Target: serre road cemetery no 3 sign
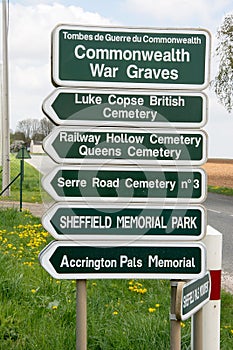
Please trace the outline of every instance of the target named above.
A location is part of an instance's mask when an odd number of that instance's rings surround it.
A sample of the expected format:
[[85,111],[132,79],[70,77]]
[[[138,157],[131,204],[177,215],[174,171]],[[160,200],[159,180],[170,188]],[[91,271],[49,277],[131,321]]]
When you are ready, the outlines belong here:
[[207,86],[209,79],[210,35],[208,31],[199,29],[167,29],[110,27],[59,25],[54,30],[52,34],[52,78],[55,85],[61,86],[133,88],[137,88],[203,89]]
[[72,201],[78,201],[76,200],[86,201],[87,199],[94,200],[116,201],[138,203],[148,203],[152,201],[164,202],[165,201],[175,203],[179,202],[184,203],[200,203],[205,200],[206,194],[206,175],[203,169],[192,169],[180,168],[175,170],[171,168],[145,167],[142,170],[140,166],[131,167],[127,166],[122,167],[118,166],[89,166],[81,165],[79,166],[58,166],[42,178],[42,184],[44,189],[57,201],[63,200]]

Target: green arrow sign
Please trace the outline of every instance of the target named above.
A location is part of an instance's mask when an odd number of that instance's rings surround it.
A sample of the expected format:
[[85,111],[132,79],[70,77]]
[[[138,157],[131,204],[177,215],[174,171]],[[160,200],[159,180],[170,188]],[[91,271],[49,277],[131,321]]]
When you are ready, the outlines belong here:
[[56,127],[44,141],[44,149],[49,156],[55,161],[59,163],[72,163],[76,164],[81,162],[85,159],[85,164],[101,164],[107,160],[114,160],[114,164],[125,164],[134,163],[148,165],[162,164],[165,165],[200,165],[206,162],[206,143],[207,135],[202,131],[169,131],[159,131],[127,129],[123,129],[114,132],[112,128],[97,128],[87,129],[83,127]]
[[103,87],[134,88],[148,88],[157,89],[161,88],[182,89],[202,89],[207,86],[209,77],[210,35],[208,31],[197,29],[193,30],[125,28],[58,25],[52,33],[52,65],[53,69],[52,76],[54,83],[61,86]]
[[158,244],[154,246],[150,243],[143,243],[124,246],[120,245],[116,246],[119,242],[114,246],[109,246],[103,242],[99,242],[97,246],[78,245],[78,242],[54,241],[49,245],[40,253],[39,258],[41,264],[53,278],[63,279],[124,278],[175,279],[190,279],[200,277],[205,273],[205,247],[202,243],[182,244],[178,245],[174,244]]
[[180,92],[180,93],[169,91],[160,92],[135,91],[125,90],[123,91],[83,89],[78,88],[74,89],[58,88],[49,96],[45,100],[43,104],[43,112],[57,124],[61,125],[106,125],[122,125],[146,127],[176,127],[184,128],[201,127],[205,125],[207,117],[207,99],[205,94],[190,92]]
[[[191,281],[188,283],[180,286],[181,294],[181,298],[177,298],[181,301],[181,306],[179,301],[177,305],[177,315],[178,319],[185,320],[189,318],[199,310],[209,301],[211,289],[211,281],[210,274],[211,273],[207,272],[204,277]],[[179,292],[179,286],[178,289]]]
[[187,208],[187,206],[170,206],[160,207],[151,205],[143,206],[129,204],[125,209],[123,204],[113,204],[107,205],[95,204],[93,208],[90,204],[58,203],[48,210],[42,218],[43,225],[47,231],[49,231],[55,239],[68,240],[115,240],[119,239],[132,241],[134,239],[149,240],[199,240],[205,235],[206,229],[206,214],[203,206],[194,206]]
[[45,190],[56,200],[85,200],[88,198],[92,200],[99,200],[102,198],[108,201],[113,199],[115,200],[119,199],[123,202],[147,202],[149,198],[156,201],[163,202],[166,200],[172,202],[193,202],[200,203],[205,199],[206,193],[206,180],[204,170],[200,169],[191,170],[182,168],[176,171],[170,168],[164,168],[162,171],[157,168],[145,168],[143,171],[136,167],[123,167],[100,166],[99,170],[95,167],[81,166],[71,167],[58,167],[54,169],[42,179],[42,184]]

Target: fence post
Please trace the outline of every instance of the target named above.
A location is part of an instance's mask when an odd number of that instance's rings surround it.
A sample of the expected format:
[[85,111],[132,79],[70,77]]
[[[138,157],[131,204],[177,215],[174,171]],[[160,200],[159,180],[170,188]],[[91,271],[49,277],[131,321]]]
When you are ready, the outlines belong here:
[[206,245],[207,251],[207,268],[210,272],[211,280],[211,289],[210,300],[202,309],[192,316],[192,350],[220,350],[220,323],[221,301],[220,295],[221,293],[221,280],[222,258],[222,234],[211,226],[207,226],[207,236],[201,241]]

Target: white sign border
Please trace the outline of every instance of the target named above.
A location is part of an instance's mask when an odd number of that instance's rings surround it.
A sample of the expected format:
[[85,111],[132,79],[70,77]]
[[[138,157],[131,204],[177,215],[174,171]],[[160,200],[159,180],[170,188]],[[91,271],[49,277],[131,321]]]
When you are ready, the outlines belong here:
[[[64,241],[68,240],[73,241],[88,241],[86,240],[94,241],[98,240],[107,241],[117,241],[117,240],[130,242],[141,241],[143,245],[148,240],[157,242],[160,241],[182,241],[196,241],[200,240],[205,237],[207,226],[207,213],[205,208],[201,205],[194,205],[189,207],[182,205],[165,205],[167,206],[150,205],[128,204],[110,204],[106,205],[97,203],[90,203],[89,205],[85,203],[68,203],[60,202],[56,203],[46,211],[42,218],[42,223],[44,227],[55,239]],[[105,233],[96,235],[84,234],[67,234],[62,235],[57,233],[54,227],[51,223],[51,219],[55,214],[58,209],[63,209],[63,208],[67,209],[68,208],[80,208],[107,209],[105,208],[119,210],[124,208],[129,209],[159,209],[164,210],[169,209],[174,210],[178,209],[183,210],[199,210],[201,213],[201,231],[198,236],[188,235],[181,235],[177,236],[173,235],[142,235],[110,235]]]
[[[161,127],[165,128],[169,127],[180,128],[200,128],[206,125],[208,118],[208,100],[206,95],[204,92],[188,91],[180,91],[174,92],[174,90],[164,90],[164,92],[152,90],[143,91],[134,89],[135,90],[124,90],[96,89],[92,88],[88,89],[76,88],[66,88],[58,87],[43,101],[42,108],[43,112],[58,125],[91,126],[112,126],[135,127],[145,127],[154,128]],[[96,94],[100,93],[108,95],[108,94],[123,95],[141,95],[148,96],[152,95],[161,96],[173,96],[196,97],[202,97],[202,121],[200,122],[186,123],[188,122],[154,122],[146,121],[136,122],[132,120],[125,122],[118,120],[112,120],[106,119],[106,121],[90,120],[76,120],[68,119],[64,120],[60,118],[52,107],[52,105],[56,99],[61,93],[69,93],[73,94],[80,93],[87,93]],[[188,114],[187,117],[188,120]]]
[[[44,175],[41,181],[43,187],[46,192],[56,201],[78,201],[80,202],[97,201],[104,203],[109,203],[114,201],[114,203],[120,202],[123,203],[162,203],[201,203],[206,200],[207,192],[207,177],[204,169],[198,168],[170,168],[166,167],[160,168],[144,167],[141,170],[140,167],[131,166],[125,166],[123,171],[139,171],[170,172],[198,172],[202,175],[202,180],[201,194],[200,198],[152,198],[136,197],[138,198],[130,197],[89,197],[74,197],[70,198],[65,196],[58,196],[56,192],[52,187],[51,182],[56,174],[60,170],[72,170],[76,171],[85,170],[92,170],[98,172],[98,168],[95,166],[82,165],[78,166],[64,166],[60,165],[52,169],[49,174]],[[100,166],[101,171],[113,171],[117,172],[122,170],[122,167],[118,166],[110,166],[110,161],[108,166]]]
[[[193,28],[185,29],[169,28],[136,27],[104,26],[93,26],[62,24],[58,24],[52,32],[52,80],[54,85],[72,87],[90,87],[121,88],[161,89],[166,89],[166,88],[178,90],[182,89],[193,90],[203,90],[208,86],[210,77],[210,59],[211,35],[209,31],[205,29]],[[205,68],[204,83],[202,84],[172,84],[140,83],[108,82],[77,81],[63,80],[59,79],[59,31],[64,29],[65,30],[72,30],[103,31],[114,32],[119,31],[127,33],[135,32],[146,33],[187,34],[194,34],[198,35],[203,34],[206,38]]]
[[[102,274],[100,273],[64,274],[60,274],[56,272],[50,261],[52,255],[58,247],[69,246],[90,246],[106,248],[110,247],[125,246],[125,242],[119,243],[121,242],[107,242],[99,241],[94,243],[90,241],[81,243],[79,242],[57,241],[53,241],[41,251],[39,255],[39,259],[40,263],[45,270],[53,277],[57,279],[73,279],[71,280],[80,279],[130,279],[134,278],[151,279],[179,279],[184,280],[198,278],[202,277],[206,271],[206,248],[204,244],[200,242],[198,243],[182,243],[178,244],[170,243],[164,243],[160,242],[155,244],[151,242],[147,242],[143,244],[143,247],[149,247],[153,246],[160,247],[173,247],[178,249],[181,247],[187,247],[191,248],[198,247],[201,249],[201,269],[200,273],[196,274],[191,273],[189,274],[180,273],[175,274],[167,273],[153,273],[149,274],[141,273],[106,273]],[[131,247],[142,247],[142,244],[139,245],[135,242],[126,246]]]
[[[64,127],[63,126],[59,126],[54,128],[50,134],[43,140],[43,149],[56,163],[61,164],[81,164],[85,161],[86,164],[102,164],[110,160],[112,164],[117,165],[129,165],[133,164],[153,166],[154,165],[192,166],[196,166],[203,165],[207,160],[207,141],[208,137],[205,131],[201,130],[192,130],[188,129],[182,130],[167,129],[151,130],[145,128],[125,129],[125,128],[114,130],[109,127],[100,127],[102,128],[94,127],[92,128],[68,126]],[[181,134],[189,134],[198,135],[202,136],[203,143],[202,144],[202,158],[199,160],[185,159],[187,160],[168,160],[164,159],[160,160],[154,159],[144,159],[126,158],[122,159],[106,158],[101,158],[101,156],[97,156],[92,158],[60,158],[53,146],[53,143],[58,135],[61,131],[86,133],[87,132],[101,133],[104,132],[123,133],[128,134],[126,133],[145,134],[156,134],[160,135],[165,134],[173,134],[174,136],[178,136]],[[180,148],[184,147],[186,146],[181,145]]]

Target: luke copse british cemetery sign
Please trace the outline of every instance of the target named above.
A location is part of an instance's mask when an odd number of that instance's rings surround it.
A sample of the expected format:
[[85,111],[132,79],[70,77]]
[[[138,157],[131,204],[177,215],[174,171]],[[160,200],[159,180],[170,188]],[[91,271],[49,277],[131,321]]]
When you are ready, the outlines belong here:
[[208,85],[210,40],[208,32],[203,30],[154,29],[103,27],[92,27],[65,25],[59,25],[53,32],[53,77],[55,85],[64,86],[77,86],[78,81],[80,86],[93,87],[144,88],[155,88],[203,89]]
[[145,127],[158,127],[197,128],[205,125],[207,118],[207,97],[204,93],[189,91],[191,92],[158,91],[138,90],[117,90],[69,88],[56,88],[45,100],[43,104],[43,112],[57,124],[62,125],[89,125],[94,126],[99,125],[103,126],[114,125]]

